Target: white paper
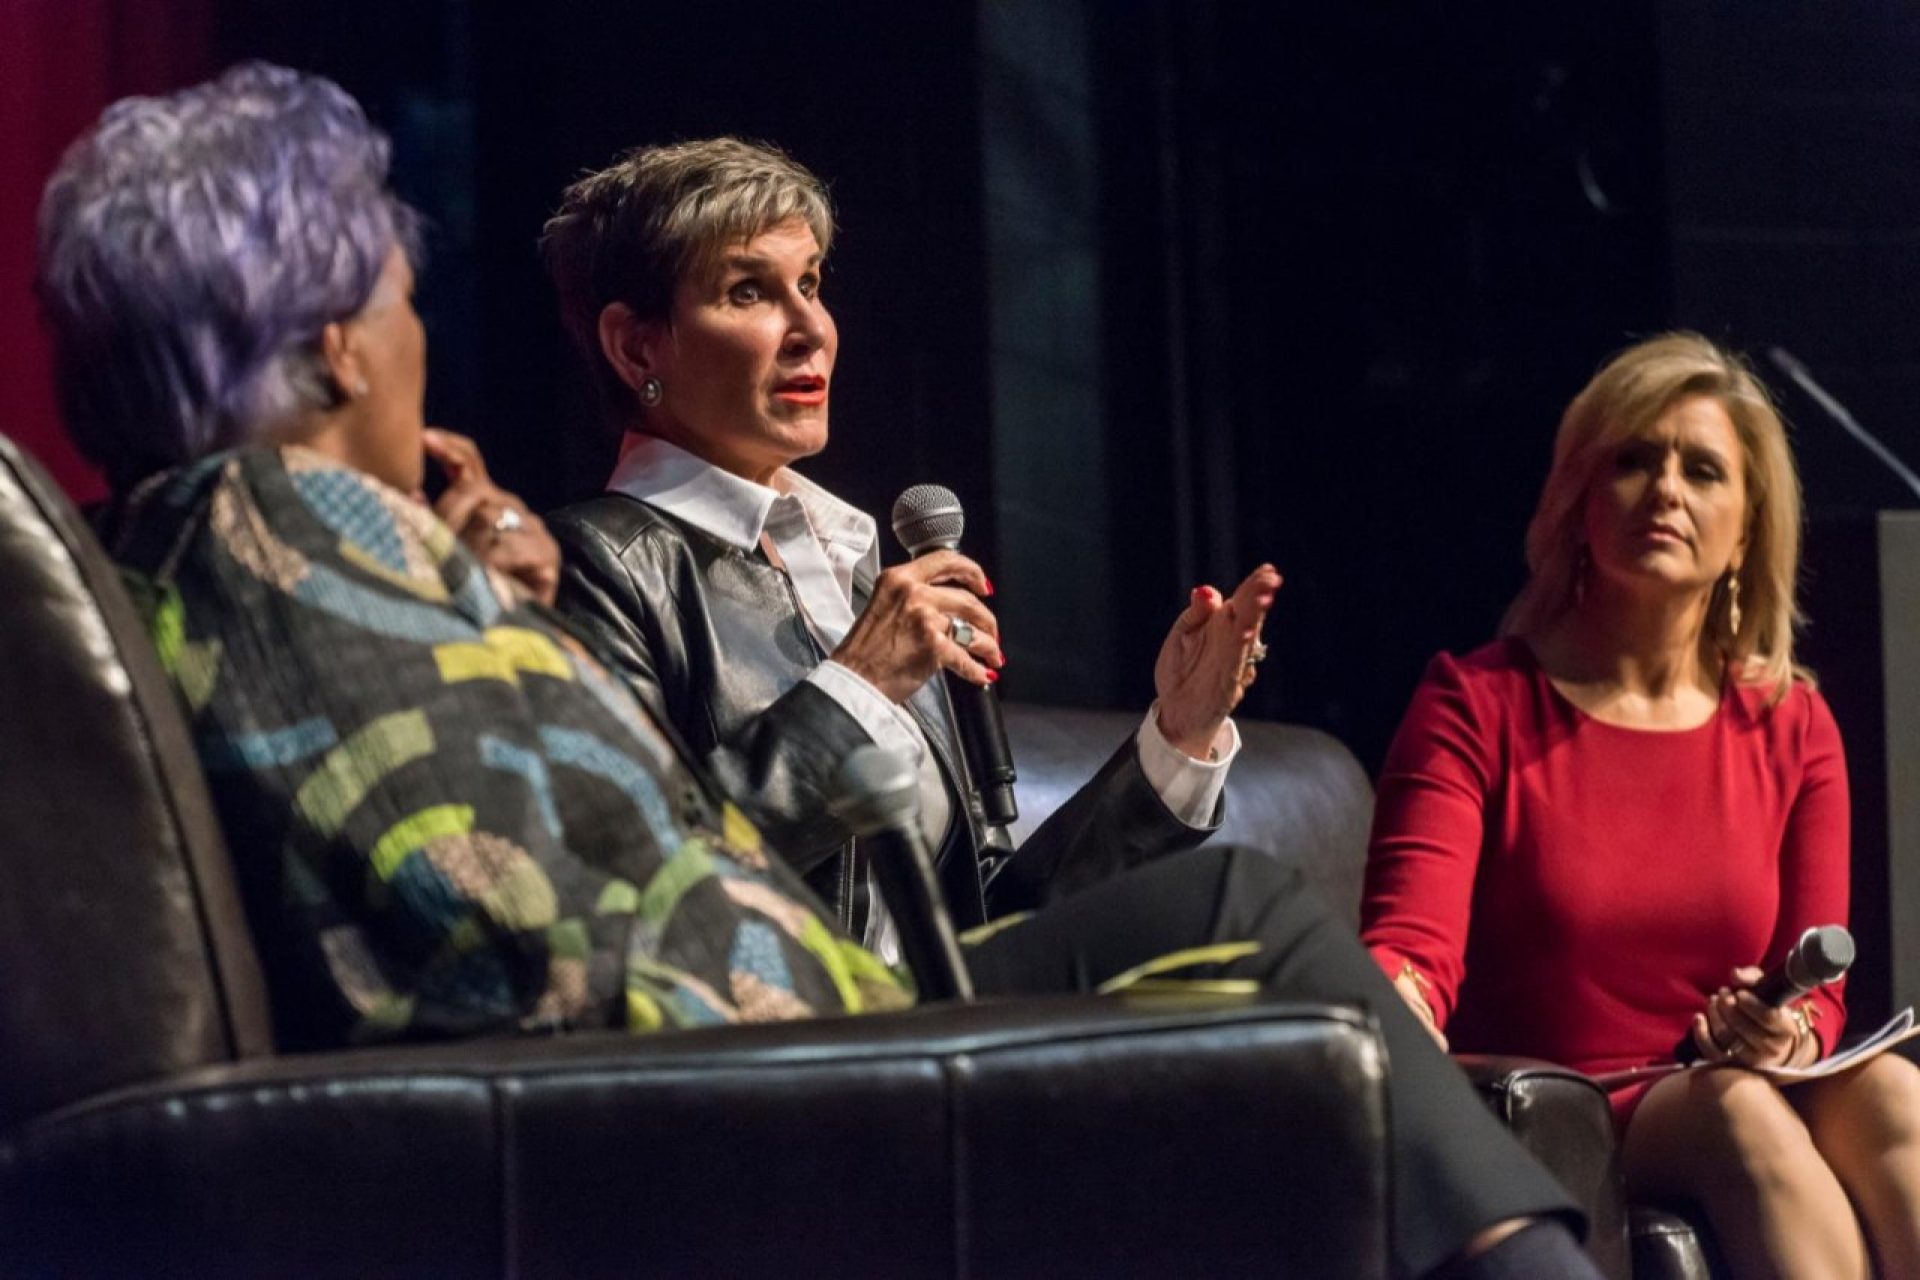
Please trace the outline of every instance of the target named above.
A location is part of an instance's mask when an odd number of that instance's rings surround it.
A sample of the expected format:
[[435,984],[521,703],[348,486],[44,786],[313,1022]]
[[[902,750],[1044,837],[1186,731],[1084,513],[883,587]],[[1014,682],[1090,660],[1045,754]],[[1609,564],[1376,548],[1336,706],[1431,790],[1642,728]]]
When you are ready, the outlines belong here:
[[[1833,1075],[1860,1065],[1897,1044],[1920,1035],[1920,1027],[1916,1027],[1914,1011],[1910,1006],[1865,1039],[1844,1050],[1806,1066],[1740,1067],[1764,1076],[1782,1086]],[[1690,1064],[1667,1062],[1595,1074],[1590,1077],[1603,1088],[1609,1090],[1640,1081],[1660,1078],[1680,1071],[1742,1064],[1698,1061]]]

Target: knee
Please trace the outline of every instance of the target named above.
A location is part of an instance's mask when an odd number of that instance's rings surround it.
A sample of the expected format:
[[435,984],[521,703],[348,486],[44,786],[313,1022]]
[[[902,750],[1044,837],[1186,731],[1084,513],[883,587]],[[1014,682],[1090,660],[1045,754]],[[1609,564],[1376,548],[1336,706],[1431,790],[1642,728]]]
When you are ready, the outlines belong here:
[[1738,1070],[1703,1070],[1691,1084],[1702,1140],[1719,1149],[1715,1153],[1731,1173],[1737,1168],[1758,1181],[1790,1181],[1818,1155],[1807,1126],[1778,1088],[1761,1076]]
[[1801,1086],[1804,1095],[1803,1112],[1816,1137],[1834,1136],[1846,1139],[1870,1135],[1878,1147],[1920,1144],[1920,1068],[1903,1058],[1887,1052],[1848,1072]]
[[1263,847],[1244,844],[1207,844],[1184,856],[1209,858],[1224,880],[1243,887],[1260,890],[1269,895],[1289,895],[1312,891],[1305,872],[1297,861]]

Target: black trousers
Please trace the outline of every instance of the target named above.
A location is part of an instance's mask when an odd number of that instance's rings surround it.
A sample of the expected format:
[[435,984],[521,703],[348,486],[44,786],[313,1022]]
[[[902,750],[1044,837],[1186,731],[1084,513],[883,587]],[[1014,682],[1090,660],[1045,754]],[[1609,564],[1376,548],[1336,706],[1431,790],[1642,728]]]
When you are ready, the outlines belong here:
[[1387,1048],[1393,1198],[1392,1253],[1402,1274],[1422,1275],[1456,1255],[1479,1230],[1507,1218],[1551,1213],[1584,1235],[1582,1216],[1554,1179],[1515,1142],[1406,1007],[1350,927],[1339,920],[1298,869],[1256,849],[1209,846],[1163,859],[1074,894],[968,948],[968,961],[980,994],[1086,992],[1154,957],[1213,942],[1258,942],[1258,953],[1207,971],[1207,976],[1245,977],[1288,999],[1365,1004],[1379,1020]]

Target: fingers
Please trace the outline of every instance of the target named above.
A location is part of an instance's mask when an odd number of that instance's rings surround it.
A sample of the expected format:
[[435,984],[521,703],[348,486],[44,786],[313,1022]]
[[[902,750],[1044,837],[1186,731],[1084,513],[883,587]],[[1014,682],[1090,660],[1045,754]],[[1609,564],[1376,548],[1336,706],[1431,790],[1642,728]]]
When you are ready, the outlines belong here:
[[444,523],[476,550],[481,550],[493,531],[491,527],[509,505],[498,500],[501,495],[484,482],[450,486],[433,505],[434,511]]
[[1795,1032],[1793,1022],[1785,1010],[1767,1005],[1748,991],[1742,990],[1733,994],[1728,1020],[1731,1027],[1744,1039],[1754,1043],[1768,1042],[1771,1047],[1793,1040]]
[[446,471],[449,485],[456,485],[469,480],[486,481],[488,476],[483,457],[476,443],[469,437],[440,428],[428,427],[422,432],[422,443],[425,453]]
[[1175,635],[1185,635],[1196,631],[1219,612],[1225,603],[1219,592],[1210,585],[1195,587],[1191,594],[1189,606],[1176,617],[1172,630]]
[[1690,1028],[1694,1046],[1701,1059],[1709,1062],[1718,1061],[1725,1057],[1726,1052],[1714,1038],[1712,1030],[1707,1018],[1704,1014],[1694,1014]]
[[1243,639],[1250,640],[1257,636],[1283,580],[1276,568],[1270,564],[1263,564],[1249,574],[1235,590],[1231,603],[1234,620],[1239,625]]
[[1704,1015],[1711,1047],[1710,1060],[1718,1061],[1737,1060],[1747,1049],[1746,1044],[1728,1022],[1728,1011],[1731,1004],[1724,989],[1710,998]]
[[1449,1043],[1446,1037],[1438,1028],[1432,1010],[1418,984],[1408,975],[1403,973],[1392,979],[1395,989],[1442,1052],[1448,1051]]
[[[858,674],[895,702],[903,701],[942,667],[975,684],[995,684],[1004,661],[997,619],[979,597],[991,593],[992,585],[977,563],[955,552],[935,552],[881,573],[864,611],[833,656],[835,661]],[[965,645],[954,635],[956,620],[964,624]]]
[[1704,1023],[1706,1039],[1704,1044],[1697,1029],[1694,1041],[1709,1061],[1734,1062],[1749,1066],[1771,1066],[1784,1062],[1792,1050],[1793,1030],[1790,1018],[1782,1011],[1768,1006],[1744,990],[1736,992],[1723,988],[1710,997],[1704,1015],[1696,1015],[1696,1027]]
[[976,596],[991,597],[994,593],[993,586],[978,563],[955,551],[936,551],[890,569],[882,575],[883,579],[895,576],[930,585],[949,585],[961,587]]

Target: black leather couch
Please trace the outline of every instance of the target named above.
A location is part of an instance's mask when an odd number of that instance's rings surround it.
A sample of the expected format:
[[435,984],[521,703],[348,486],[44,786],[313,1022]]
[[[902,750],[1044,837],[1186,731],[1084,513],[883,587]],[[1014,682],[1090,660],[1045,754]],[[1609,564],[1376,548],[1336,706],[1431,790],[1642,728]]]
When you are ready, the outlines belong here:
[[185,725],[112,569],[75,513],[37,468],[0,444],[0,980],[0,1276],[188,1278],[731,1276],[1087,1276],[1268,1273],[1373,1279],[1386,1276],[1383,1051],[1364,1011],[1327,1007],[1094,1000],[1012,1001],[883,1016],[635,1037],[605,1034],[280,1056],[272,1044],[269,1002]]
[[[878,1017],[637,1037],[605,1035],[277,1055],[260,971],[184,724],[110,566],[78,517],[36,466],[0,442],[0,758],[0,1277],[570,1277],[660,1275],[1098,1276],[1263,1273],[1336,1278],[1386,1275],[1383,1056],[1364,1011],[1319,1006],[1079,999],[999,1002]],[[1326,736],[1290,726],[1245,723],[1224,838],[1285,847],[1349,915],[1356,910],[1372,792],[1352,757]],[[1467,1061],[1489,1101],[1590,1209],[1595,1259],[1617,1280],[1628,1279],[1628,1231],[1604,1100],[1588,1082],[1542,1063]],[[1134,722],[1127,715],[1011,707],[1024,823],[1048,812]],[[1634,1272],[1640,1279],[1708,1274],[1684,1219],[1635,1221]]]

